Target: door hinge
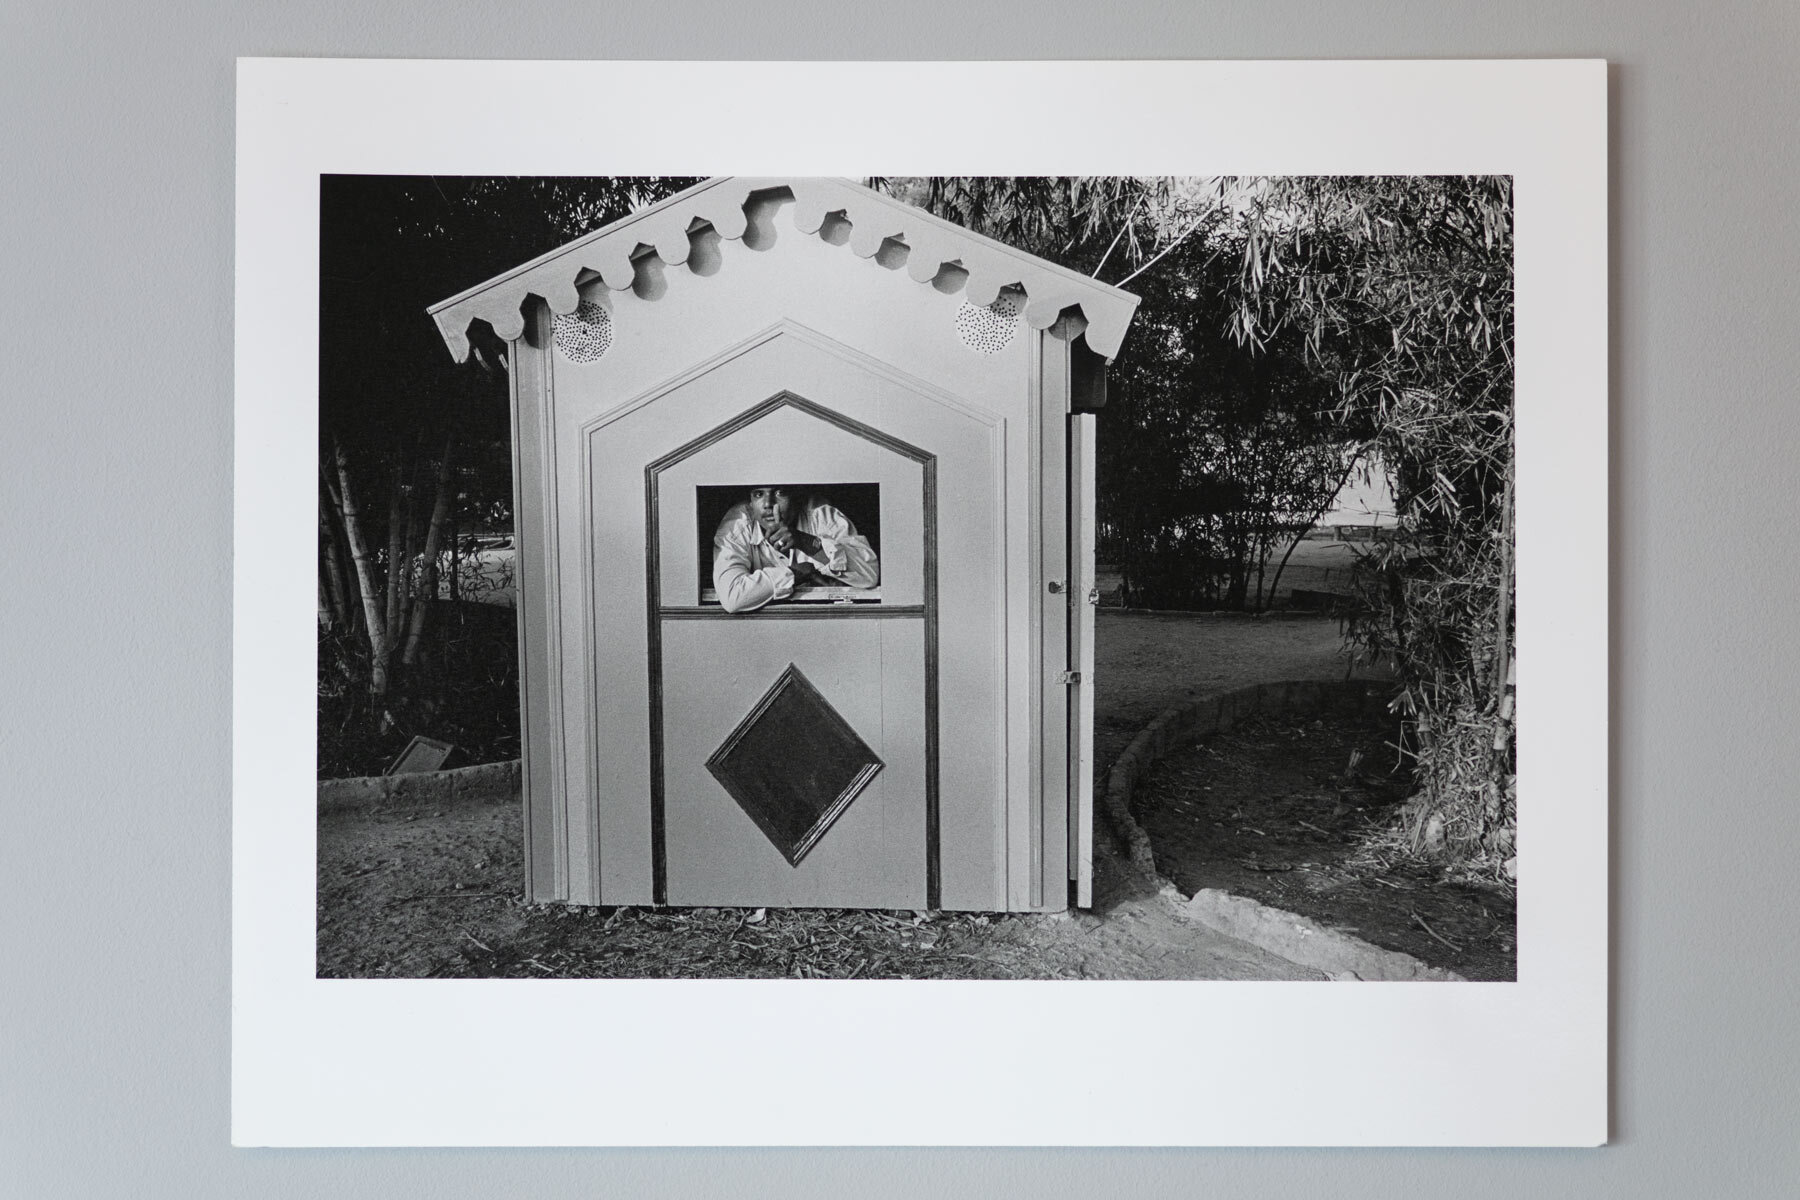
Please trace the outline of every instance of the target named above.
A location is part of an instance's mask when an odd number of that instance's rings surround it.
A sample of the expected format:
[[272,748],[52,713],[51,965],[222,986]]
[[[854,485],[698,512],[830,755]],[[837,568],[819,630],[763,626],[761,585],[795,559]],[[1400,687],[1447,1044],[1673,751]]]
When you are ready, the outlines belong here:
[[1087,589],[1086,596],[1086,603],[1092,606],[1097,606],[1099,602],[1099,590],[1097,585],[1092,585]]
[[1082,680],[1082,675],[1080,671],[1063,671],[1058,674],[1057,681],[1059,684],[1068,685],[1079,684]]

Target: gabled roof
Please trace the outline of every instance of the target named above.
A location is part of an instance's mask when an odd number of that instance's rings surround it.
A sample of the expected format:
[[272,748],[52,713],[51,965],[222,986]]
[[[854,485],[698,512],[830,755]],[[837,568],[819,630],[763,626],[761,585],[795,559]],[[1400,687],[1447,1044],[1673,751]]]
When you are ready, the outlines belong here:
[[1026,294],[1025,319],[1035,329],[1049,328],[1069,308],[1081,311],[1088,347],[1109,360],[1116,355],[1139,297],[967,230],[853,182],[841,179],[716,177],[593,232],[429,308],[455,359],[466,360],[470,350],[468,329],[475,320],[485,320],[502,339],[513,340],[524,332],[523,306],[529,296],[540,296],[557,315],[572,312],[578,307],[577,287],[597,278],[615,292],[632,288],[635,259],[653,251],[668,265],[685,263],[690,251],[689,233],[703,222],[727,240],[742,239],[747,227],[746,207],[754,195],[785,189],[793,195],[792,221],[803,234],[816,234],[830,214],[839,214],[852,225],[847,250],[864,259],[873,256],[889,241],[907,247],[905,270],[914,282],[927,285],[948,266],[967,272],[963,298],[978,307],[992,303],[1003,289],[1014,285]]

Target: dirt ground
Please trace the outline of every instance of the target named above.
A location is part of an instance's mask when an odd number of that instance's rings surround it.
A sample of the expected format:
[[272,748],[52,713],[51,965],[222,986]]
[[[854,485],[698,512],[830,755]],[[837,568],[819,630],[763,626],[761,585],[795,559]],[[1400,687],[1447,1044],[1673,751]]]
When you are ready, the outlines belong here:
[[1155,850],[1158,871],[1188,896],[1203,887],[1222,889],[1320,922],[1379,946],[1405,953],[1473,980],[1516,979],[1515,896],[1493,880],[1446,878],[1438,869],[1401,860],[1384,836],[1411,787],[1396,758],[1399,718],[1368,708],[1327,710],[1316,717],[1256,716],[1167,757],[1137,786],[1132,805]]
[[[1317,979],[1319,974],[1178,917],[1148,881],[1129,872],[1101,821],[1097,836],[1095,910],[1059,917],[792,910],[579,908],[527,904],[515,898],[522,876],[520,819],[516,803],[404,810],[332,812],[320,816],[317,970],[326,977],[813,977],[1213,979]],[[1096,756],[1103,773],[1130,738],[1159,711],[1182,698],[1269,680],[1341,678],[1345,672],[1335,621],[1132,614],[1102,611],[1097,630]]]
[[1181,616],[1102,610],[1098,615],[1096,635],[1096,761],[1107,768],[1133,737],[1164,709],[1183,700],[1264,682],[1382,677],[1384,673],[1361,665],[1353,671],[1343,652],[1338,622],[1320,617],[1254,617],[1231,614]]
[[1123,887],[1115,859],[1102,857],[1104,903],[1094,912],[1063,917],[829,910],[583,908],[523,903],[515,895],[522,872],[519,809],[510,803],[431,809],[417,813],[335,814],[321,818],[317,966],[320,977],[796,978],[1177,979],[1313,979],[1319,976],[1264,951],[1179,920],[1142,887]]

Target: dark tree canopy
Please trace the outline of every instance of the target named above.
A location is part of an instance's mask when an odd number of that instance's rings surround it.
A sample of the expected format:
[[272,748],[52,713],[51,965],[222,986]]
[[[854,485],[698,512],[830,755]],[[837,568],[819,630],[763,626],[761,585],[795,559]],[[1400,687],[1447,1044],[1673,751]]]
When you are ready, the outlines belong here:
[[1120,566],[1131,603],[1174,608],[1257,607],[1262,601],[1256,579],[1278,539],[1310,524],[1342,480],[1343,439],[1329,413],[1336,386],[1306,354],[1301,338],[1287,331],[1250,346],[1225,333],[1237,311],[1238,262],[1244,238],[1238,211],[1223,203],[1218,181],[1133,177],[937,177],[878,180],[898,197],[943,217],[1076,271],[1127,287],[1143,299],[1110,377],[1108,408],[1098,427],[1100,555]]
[[[322,433],[341,437],[354,452],[395,453],[420,431],[453,425],[473,440],[508,437],[504,378],[498,371],[454,363],[426,311],[426,307],[699,181],[692,178],[491,178],[330,175],[321,178],[320,301],[321,306],[320,403]],[[491,367],[500,347],[490,338],[480,354]]]
[[429,306],[698,181],[684,178],[472,178],[338,175],[321,178],[320,298],[319,757],[321,771],[377,772],[413,732],[447,737],[481,760],[517,753],[516,682],[510,619],[496,623],[482,605],[459,604],[466,580],[478,577],[480,547],[466,534],[511,531],[511,462],[505,348],[491,333],[476,332],[474,363],[454,363],[427,311]]

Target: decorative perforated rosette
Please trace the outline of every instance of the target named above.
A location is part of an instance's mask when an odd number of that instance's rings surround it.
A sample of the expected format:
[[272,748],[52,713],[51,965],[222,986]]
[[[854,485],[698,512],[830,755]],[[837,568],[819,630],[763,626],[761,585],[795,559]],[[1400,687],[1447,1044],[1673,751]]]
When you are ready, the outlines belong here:
[[592,301],[582,301],[574,312],[555,316],[553,320],[554,341],[557,348],[565,358],[574,363],[590,363],[598,360],[607,352],[613,341],[612,321],[606,309]]
[[1009,344],[1018,329],[1022,309],[1017,297],[1002,293],[990,305],[978,306],[964,302],[956,313],[956,325],[959,338],[966,346],[983,354],[994,354]]

